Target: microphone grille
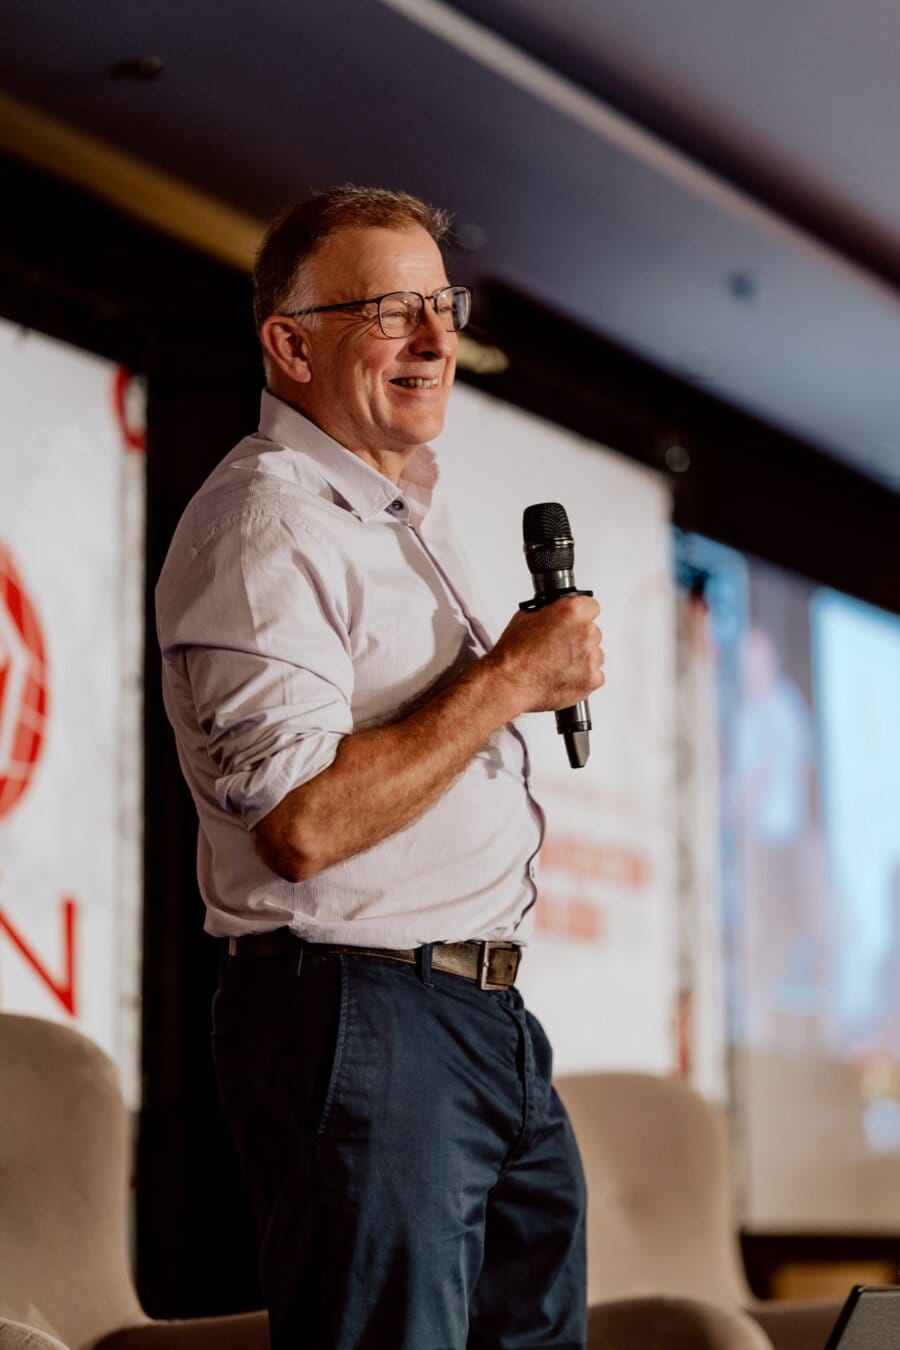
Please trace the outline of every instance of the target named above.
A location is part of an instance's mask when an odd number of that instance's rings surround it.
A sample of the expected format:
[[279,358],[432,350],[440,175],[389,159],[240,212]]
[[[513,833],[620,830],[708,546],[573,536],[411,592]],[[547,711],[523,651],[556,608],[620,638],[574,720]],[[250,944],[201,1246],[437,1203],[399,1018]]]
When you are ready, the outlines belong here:
[[571,529],[565,508],[561,504],[554,502],[536,503],[526,508],[523,514],[523,538],[526,545],[540,543],[544,541],[563,538],[572,538]]
[[574,544],[566,511],[559,503],[547,502],[533,505],[526,508],[523,515],[523,539],[527,565],[532,574],[555,571],[570,570],[574,564]]

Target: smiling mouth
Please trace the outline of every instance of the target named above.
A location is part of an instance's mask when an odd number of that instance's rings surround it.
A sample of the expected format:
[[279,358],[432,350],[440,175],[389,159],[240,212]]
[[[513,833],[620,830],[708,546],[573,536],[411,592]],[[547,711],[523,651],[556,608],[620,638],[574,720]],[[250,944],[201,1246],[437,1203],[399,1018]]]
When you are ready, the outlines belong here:
[[433,389],[438,387],[439,381],[437,377],[427,379],[416,377],[399,377],[389,381],[393,385],[404,388],[416,388]]

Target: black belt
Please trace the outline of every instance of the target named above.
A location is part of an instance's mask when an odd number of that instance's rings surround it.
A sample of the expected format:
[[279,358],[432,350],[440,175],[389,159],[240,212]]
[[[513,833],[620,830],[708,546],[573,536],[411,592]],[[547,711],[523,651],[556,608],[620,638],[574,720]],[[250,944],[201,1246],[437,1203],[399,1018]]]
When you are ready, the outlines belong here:
[[[432,969],[474,981],[483,989],[496,991],[514,986],[522,949],[514,943],[491,941],[468,941],[455,943],[438,943],[433,945],[431,963]],[[332,944],[307,943],[284,927],[271,932],[229,937],[227,949],[229,956],[248,957],[283,955],[304,945],[313,953],[327,953],[374,957],[416,965],[416,949],[395,950]]]

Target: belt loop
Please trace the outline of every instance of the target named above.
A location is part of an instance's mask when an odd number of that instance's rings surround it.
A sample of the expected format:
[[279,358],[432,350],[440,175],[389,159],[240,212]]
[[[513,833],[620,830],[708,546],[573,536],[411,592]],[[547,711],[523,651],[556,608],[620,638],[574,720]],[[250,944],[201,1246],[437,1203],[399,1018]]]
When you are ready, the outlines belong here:
[[431,977],[433,944],[426,944],[415,948],[415,959],[417,973],[425,988],[435,988]]

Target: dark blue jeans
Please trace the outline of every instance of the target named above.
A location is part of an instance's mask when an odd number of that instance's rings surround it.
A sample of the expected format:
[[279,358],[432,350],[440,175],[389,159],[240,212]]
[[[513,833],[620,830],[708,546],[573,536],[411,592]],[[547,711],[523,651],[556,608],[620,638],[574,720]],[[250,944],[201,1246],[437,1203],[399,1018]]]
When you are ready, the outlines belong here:
[[582,1171],[571,1127],[551,1083],[551,1053],[546,1037],[516,991],[488,992],[459,977],[367,956],[326,954],[306,945],[298,970],[297,956],[241,956],[227,959],[213,1006],[213,1046],[223,1109],[239,1152],[258,1231],[263,1289],[276,1350],[579,1350],[585,1342],[585,1195]]

